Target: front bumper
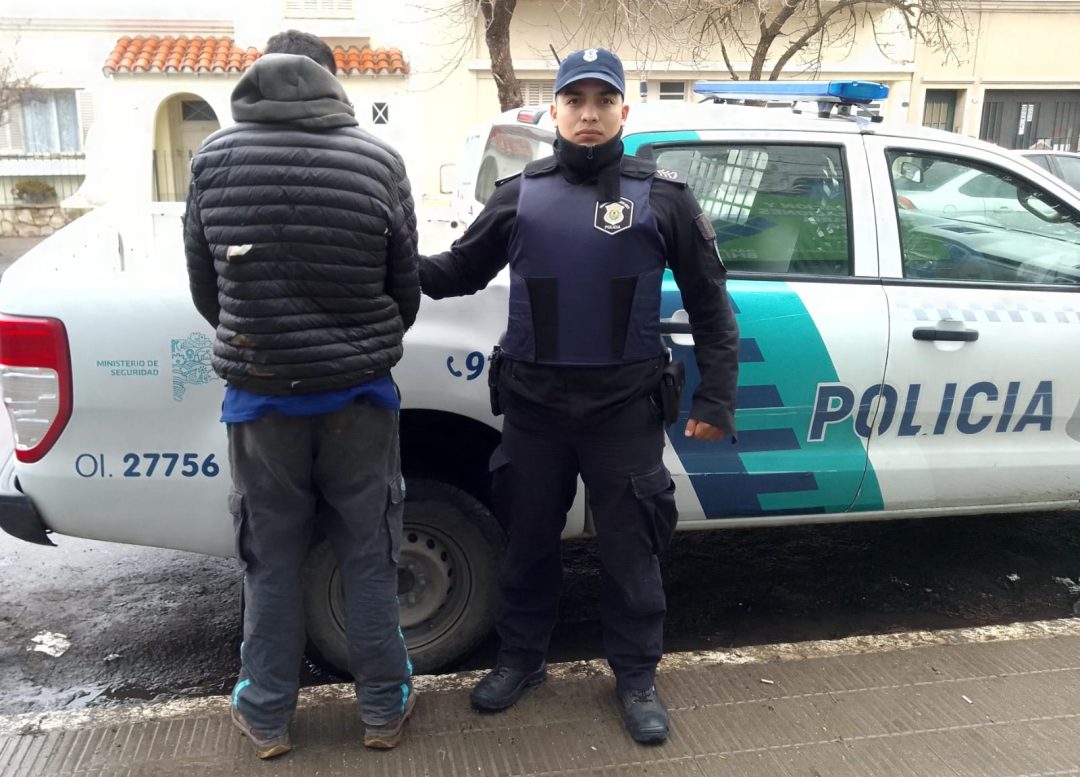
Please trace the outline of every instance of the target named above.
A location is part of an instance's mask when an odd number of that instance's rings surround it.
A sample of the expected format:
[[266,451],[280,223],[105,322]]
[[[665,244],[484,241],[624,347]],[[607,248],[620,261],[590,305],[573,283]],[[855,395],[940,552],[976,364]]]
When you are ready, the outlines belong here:
[[14,467],[14,451],[7,451],[7,457],[0,468],[0,529],[12,536],[31,543],[55,546],[48,536],[48,532],[36,508],[30,498],[18,490]]

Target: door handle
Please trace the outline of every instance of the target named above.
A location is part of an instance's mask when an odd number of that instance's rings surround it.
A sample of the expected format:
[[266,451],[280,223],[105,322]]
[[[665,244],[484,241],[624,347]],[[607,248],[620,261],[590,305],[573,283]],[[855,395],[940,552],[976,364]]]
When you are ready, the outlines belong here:
[[952,341],[973,342],[977,340],[979,336],[979,332],[973,329],[951,330],[947,330],[930,327],[918,327],[913,330],[913,339],[923,341]]
[[691,326],[689,322],[681,322],[670,319],[660,319],[660,332],[665,335],[674,334],[692,334]]

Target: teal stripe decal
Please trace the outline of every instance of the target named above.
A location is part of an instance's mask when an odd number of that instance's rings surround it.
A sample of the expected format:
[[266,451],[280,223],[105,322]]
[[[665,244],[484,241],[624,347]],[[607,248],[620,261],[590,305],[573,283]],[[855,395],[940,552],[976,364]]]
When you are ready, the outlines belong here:
[[625,154],[636,155],[641,146],[657,143],[670,143],[701,140],[698,132],[681,131],[666,131],[631,134],[623,139]]

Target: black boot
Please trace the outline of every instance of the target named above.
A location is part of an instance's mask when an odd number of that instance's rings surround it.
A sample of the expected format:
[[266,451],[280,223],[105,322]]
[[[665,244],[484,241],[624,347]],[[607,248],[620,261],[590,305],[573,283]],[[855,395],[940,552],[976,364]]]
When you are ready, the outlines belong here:
[[513,705],[525,690],[540,685],[546,679],[546,664],[542,663],[539,669],[530,672],[516,669],[503,665],[499,665],[481,679],[470,695],[471,704],[476,710],[488,712],[502,711]]
[[653,686],[647,690],[618,690],[618,697],[622,708],[624,724],[634,740],[643,744],[661,744],[667,740],[669,728],[668,714],[667,709]]

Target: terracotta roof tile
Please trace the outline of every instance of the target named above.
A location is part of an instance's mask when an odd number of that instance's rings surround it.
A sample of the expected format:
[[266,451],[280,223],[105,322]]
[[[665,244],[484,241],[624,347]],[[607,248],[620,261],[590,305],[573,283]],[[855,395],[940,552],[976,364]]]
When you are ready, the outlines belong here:
[[[106,75],[147,73],[237,73],[248,69],[263,52],[253,47],[241,48],[228,36],[221,37],[136,35],[120,37],[104,62],[103,71]],[[411,69],[398,48],[343,47],[335,46],[333,52],[339,75],[407,75]]]

